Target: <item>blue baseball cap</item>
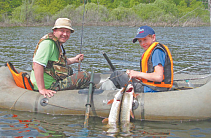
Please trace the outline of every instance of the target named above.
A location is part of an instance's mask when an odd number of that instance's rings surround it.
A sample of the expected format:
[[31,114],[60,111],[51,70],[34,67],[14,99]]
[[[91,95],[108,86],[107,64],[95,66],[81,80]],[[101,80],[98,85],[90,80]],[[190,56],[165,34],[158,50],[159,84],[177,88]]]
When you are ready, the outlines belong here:
[[141,26],[137,31],[137,35],[136,36],[133,40],[133,42],[134,44],[137,40],[137,38],[143,38],[149,35],[151,35],[155,34],[155,32],[151,27],[147,26]]

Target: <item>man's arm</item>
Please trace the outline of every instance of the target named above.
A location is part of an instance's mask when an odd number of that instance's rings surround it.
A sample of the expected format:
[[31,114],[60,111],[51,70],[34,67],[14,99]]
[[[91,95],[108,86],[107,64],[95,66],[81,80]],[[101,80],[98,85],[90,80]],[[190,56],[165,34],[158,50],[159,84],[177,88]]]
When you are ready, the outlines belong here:
[[46,96],[46,94],[49,98],[52,97],[54,93],[56,93],[55,91],[51,90],[49,90],[45,89],[44,78],[44,67],[41,65],[37,63],[33,62],[34,70],[35,78],[37,83],[38,89],[40,94],[44,95],[45,98]]
[[156,66],[155,65],[155,69],[154,72],[150,73],[139,72],[137,71],[131,70],[127,70],[126,72],[130,77],[135,78],[142,79],[140,78],[146,79],[152,81],[158,82],[162,82],[163,78],[163,74],[164,70],[163,66],[160,64]]

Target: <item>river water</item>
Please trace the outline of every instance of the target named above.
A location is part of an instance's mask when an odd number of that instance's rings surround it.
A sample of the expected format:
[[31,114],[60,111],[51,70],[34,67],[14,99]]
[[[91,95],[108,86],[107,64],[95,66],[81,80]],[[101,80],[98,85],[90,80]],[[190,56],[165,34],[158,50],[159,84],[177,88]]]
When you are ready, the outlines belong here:
[[[211,137],[211,120],[191,121],[175,121],[161,122],[139,121],[132,121],[130,125],[126,127],[118,126],[118,131],[112,134],[106,133],[108,129],[106,125],[101,123],[102,118],[96,117],[90,117],[88,130],[83,128],[84,116],[58,116],[25,112],[21,112],[10,110],[0,109],[0,136],[3,137]],[[136,33],[137,27],[113,27],[103,26],[99,27],[93,26],[85,26],[83,31],[82,48],[81,45],[81,35],[82,31],[80,26],[74,27],[75,31],[64,45],[68,57],[74,56],[80,52],[85,54],[85,58],[81,65],[81,69],[91,71],[93,68],[95,72],[105,72],[110,70],[109,65],[101,53],[105,52],[115,67],[119,70],[123,70],[130,69],[139,70],[139,61],[143,51],[138,43],[133,44],[132,40]],[[210,37],[211,27],[154,27],[156,34],[157,41],[168,46],[172,54],[174,62],[174,72],[180,72],[192,74],[206,74],[210,73],[211,51],[211,39]],[[39,39],[45,34],[51,31],[51,27],[11,27],[7,28],[0,28],[0,66],[3,66],[7,61],[11,61],[15,67],[23,70],[30,71],[31,69],[32,56],[36,45]],[[78,66],[77,64],[72,66],[76,71]]]

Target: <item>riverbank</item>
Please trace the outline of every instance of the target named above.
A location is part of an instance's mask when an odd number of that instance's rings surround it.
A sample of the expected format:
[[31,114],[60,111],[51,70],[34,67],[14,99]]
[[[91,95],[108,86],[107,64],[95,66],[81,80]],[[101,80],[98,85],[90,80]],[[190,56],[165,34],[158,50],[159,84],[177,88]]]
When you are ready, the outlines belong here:
[[[191,21],[183,23],[178,22],[172,23],[161,22],[157,23],[149,22],[121,22],[115,21],[117,22],[86,22],[85,21],[84,26],[121,26],[138,27],[144,25],[160,27],[192,27],[207,26],[211,26],[209,25],[211,24],[202,22],[196,21]],[[17,26],[21,27],[38,26],[53,26],[54,22],[53,20],[52,22],[40,23],[30,23],[32,22],[26,23],[4,23],[0,22],[0,27],[17,27]],[[81,23],[74,23],[73,21],[72,25],[75,26],[80,26],[83,24]]]

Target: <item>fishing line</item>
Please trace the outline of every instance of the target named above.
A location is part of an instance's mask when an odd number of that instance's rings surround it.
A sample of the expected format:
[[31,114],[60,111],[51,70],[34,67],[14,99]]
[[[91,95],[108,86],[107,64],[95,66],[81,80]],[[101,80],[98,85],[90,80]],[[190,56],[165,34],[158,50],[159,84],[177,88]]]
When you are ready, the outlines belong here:
[[183,71],[197,66],[201,64],[209,64],[206,62],[200,62],[202,63],[198,63],[194,65],[183,69],[176,72],[173,73],[175,74]]
[[118,77],[123,75],[124,74],[126,73],[124,72],[116,76],[111,78],[109,77],[103,81],[102,82],[102,83],[108,81],[110,79],[111,80]]
[[203,77],[193,78],[183,79],[173,80],[176,81],[180,81],[191,80],[195,80],[204,79],[211,76],[211,74],[209,74]]
[[[202,63],[198,63],[194,65],[183,69],[173,73],[175,74],[181,72],[185,70],[187,70],[191,68],[196,67],[198,65],[205,64],[209,64],[209,62],[200,62]],[[211,76],[211,74],[209,74],[203,77],[191,78],[188,79],[189,80],[193,80],[204,79]],[[113,79],[123,75],[124,74],[126,73],[124,72],[122,73],[117,76],[110,78],[108,78],[104,81],[103,82],[107,81],[109,79]],[[186,79],[178,79],[176,80],[173,81],[183,81],[188,80]]]
[[[85,7],[86,0],[82,1],[84,2],[84,9],[83,13],[82,26],[81,40],[80,53],[81,55],[81,52],[83,43],[82,39],[83,41],[83,29],[84,21]],[[79,59],[78,70],[79,71],[80,71],[81,59]]]

